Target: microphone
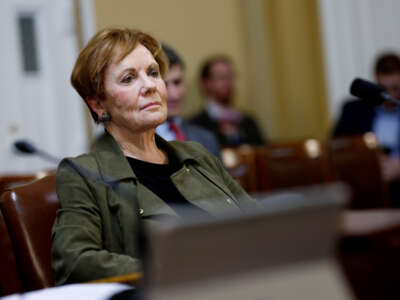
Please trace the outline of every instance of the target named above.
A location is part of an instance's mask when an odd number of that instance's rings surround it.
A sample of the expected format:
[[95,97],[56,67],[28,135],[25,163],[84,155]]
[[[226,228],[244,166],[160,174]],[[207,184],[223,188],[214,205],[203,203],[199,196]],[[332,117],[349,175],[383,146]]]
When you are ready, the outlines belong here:
[[380,85],[371,82],[360,78],[356,78],[352,83],[350,89],[350,93],[355,96],[363,100],[375,105],[379,105],[386,101],[388,101],[400,105],[400,101],[396,99],[391,97],[385,90],[385,88]]
[[33,145],[28,142],[23,140],[19,140],[14,143],[15,148],[21,152],[24,153],[31,154],[36,152],[36,148]]
[[17,151],[22,153],[31,155],[32,154],[37,155],[41,157],[50,162],[58,164],[60,161],[60,159],[55,157],[52,155],[46,152],[35,147],[33,144],[26,140],[18,140],[13,143],[14,147]]
[[[37,148],[33,144],[26,140],[18,140],[14,142],[14,148],[20,152],[24,154],[33,155],[37,155],[42,158],[53,163],[58,164],[62,160],[44,151]],[[78,165],[69,159],[66,159],[65,162],[73,169],[84,177],[86,177],[96,181],[115,190],[116,190],[116,184],[114,180],[107,181],[94,172],[90,171],[83,167]],[[126,191],[119,190],[116,192],[122,194],[127,197]]]

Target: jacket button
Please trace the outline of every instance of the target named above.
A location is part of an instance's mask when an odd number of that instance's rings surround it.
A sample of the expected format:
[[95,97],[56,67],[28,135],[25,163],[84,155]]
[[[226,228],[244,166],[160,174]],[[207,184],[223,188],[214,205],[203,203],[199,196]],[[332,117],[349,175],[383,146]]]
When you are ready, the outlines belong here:
[[142,215],[143,215],[144,211],[141,207],[139,210],[139,214]]
[[226,201],[228,204],[232,204],[232,200],[229,198],[227,198]]

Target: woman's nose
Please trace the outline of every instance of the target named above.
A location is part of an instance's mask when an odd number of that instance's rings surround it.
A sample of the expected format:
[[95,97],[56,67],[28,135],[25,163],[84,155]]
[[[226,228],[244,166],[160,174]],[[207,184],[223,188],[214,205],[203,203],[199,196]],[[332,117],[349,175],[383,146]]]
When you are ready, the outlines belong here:
[[143,75],[145,76],[142,76],[142,87],[144,91],[145,92],[147,93],[155,91],[156,85],[153,78],[147,75]]
[[146,74],[145,73],[142,77],[143,85],[147,87],[151,87],[156,85],[155,84],[154,78]]

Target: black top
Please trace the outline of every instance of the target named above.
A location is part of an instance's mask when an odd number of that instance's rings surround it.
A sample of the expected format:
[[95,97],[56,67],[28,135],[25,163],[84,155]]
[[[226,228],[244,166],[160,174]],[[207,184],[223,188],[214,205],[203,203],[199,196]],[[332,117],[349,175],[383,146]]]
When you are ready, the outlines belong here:
[[155,164],[129,157],[127,159],[133,171],[136,175],[140,183],[141,183],[163,200],[169,204],[176,205],[182,205],[189,206],[189,208],[195,208],[204,212],[202,209],[187,201],[182,195],[171,180],[171,175],[183,167],[176,156],[171,153],[168,153],[168,164]]

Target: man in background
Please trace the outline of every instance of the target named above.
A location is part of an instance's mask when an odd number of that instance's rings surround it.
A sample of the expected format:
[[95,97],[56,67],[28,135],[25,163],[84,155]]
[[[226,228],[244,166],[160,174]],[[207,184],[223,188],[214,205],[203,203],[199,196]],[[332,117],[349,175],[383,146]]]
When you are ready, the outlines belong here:
[[[372,131],[376,136],[379,144],[383,149],[385,153],[382,157],[381,161],[383,174],[385,180],[392,184],[392,190],[396,190],[396,194],[400,195],[400,109],[397,105],[387,101],[380,106],[376,106],[365,101],[355,100],[349,100],[344,105],[341,114],[334,130],[334,136],[340,136],[357,135]],[[383,87],[391,97],[400,100],[400,57],[394,53],[384,53],[377,58],[375,65],[375,72],[376,82]],[[400,203],[394,204],[399,205]]]
[[203,65],[201,69],[201,87],[206,97],[204,110],[192,118],[192,122],[215,133],[221,145],[225,147],[230,146],[238,146],[243,144],[256,145],[263,145],[264,141],[259,127],[253,118],[234,108],[232,103],[235,86],[235,75],[232,61],[227,56],[214,56],[207,60]]
[[168,141],[173,140],[184,140],[200,142],[205,148],[218,157],[220,157],[220,146],[214,134],[185,120],[180,116],[186,91],[184,83],[184,76],[185,66],[183,61],[177,53],[170,47],[164,44],[162,47],[169,61],[169,70],[165,78],[165,82],[167,90],[167,95],[168,117],[166,122],[157,127],[156,133]]

